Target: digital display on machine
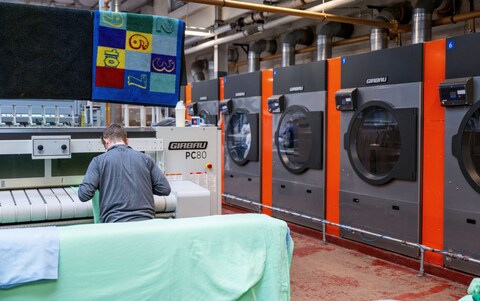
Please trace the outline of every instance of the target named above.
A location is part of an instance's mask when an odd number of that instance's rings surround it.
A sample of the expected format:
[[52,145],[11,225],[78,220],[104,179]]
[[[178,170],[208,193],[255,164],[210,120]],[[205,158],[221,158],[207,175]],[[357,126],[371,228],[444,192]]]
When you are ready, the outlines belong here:
[[338,91],[335,96],[336,102],[336,109],[340,111],[352,111],[356,110],[357,89],[355,88],[353,89],[343,89]]
[[471,78],[460,78],[458,79],[450,79],[446,80],[439,85],[440,98],[442,106],[459,106],[472,105],[473,101],[473,86]]

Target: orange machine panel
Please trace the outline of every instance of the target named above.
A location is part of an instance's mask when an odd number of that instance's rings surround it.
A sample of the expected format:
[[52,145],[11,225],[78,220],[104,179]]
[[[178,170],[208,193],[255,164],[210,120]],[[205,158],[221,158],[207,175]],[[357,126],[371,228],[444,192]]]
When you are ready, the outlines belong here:
[[[220,154],[221,156],[222,172],[221,170],[222,183],[221,192],[223,196],[224,192],[224,180],[223,182],[224,176],[224,134],[225,128],[223,115],[219,113],[220,115],[218,126],[219,125],[221,129],[221,150]],[[224,77],[220,77],[219,80],[219,101],[223,100],[224,98]],[[222,196],[222,203],[224,203],[224,199]]]
[[[262,127],[261,131],[262,149],[262,173],[261,177],[262,179],[261,200],[262,198],[262,204],[272,207],[272,151],[273,147],[272,142],[272,115],[268,111],[268,98],[273,95],[273,69],[262,70],[262,94],[261,117],[261,121]],[[262,213],[272,216],[272,209],[262,208]]]
[[[335,99],[335,94],[341,87],[341,58],[328,59],[327,98],[327,117],[326,148],[325,146],[326,154],[326,219],[332,222],[339,223],[339,198],[340,176],[340,149],[341,145],[340,136],[340,112],[336,110]],[[339,228],[331,226],[327,226],[327,233],[340,236]]]
[[[191,85],[192,84],[188,83],[187,84],[185,87],[185,107],[187,107],[192,101]],[[188,120],[192,119],[191,118],[187,111],[186,115],[186,119]]]
[[[424,130],[423,147],[423,188],[422,195],[423,199],[422,212],[422,244],[434,248],[443,249],[444,195],[444,108],[440,106],[439,85],[445,78],[446,41],[444,39],[435,41],[424,43],[424,122],[423,126]],[[443,258],[441,254],[431,253],[427,252],[425,255],[425,260],[431,263],[443,265]]]

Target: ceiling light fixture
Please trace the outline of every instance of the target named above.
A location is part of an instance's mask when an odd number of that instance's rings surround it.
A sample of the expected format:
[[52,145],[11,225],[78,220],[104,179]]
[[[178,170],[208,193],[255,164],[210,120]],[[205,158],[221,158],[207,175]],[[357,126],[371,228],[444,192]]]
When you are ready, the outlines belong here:
[[185,35],[196,36],[209,36],[213,34],[206,28],[202,28],[196,27],[186,26]]

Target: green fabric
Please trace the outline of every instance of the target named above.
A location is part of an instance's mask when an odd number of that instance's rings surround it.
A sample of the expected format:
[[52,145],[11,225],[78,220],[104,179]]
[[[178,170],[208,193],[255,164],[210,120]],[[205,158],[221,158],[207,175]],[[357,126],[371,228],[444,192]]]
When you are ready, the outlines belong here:
[[459,301],[473,301],[472,295],[465,295],[465,296],[458,300]]
[[[93,211],[94,223],[100,223],[100,218],[99,199],[99,191],[97,190],[94,195],[92,199],[92,207]],[[78,195],[78,187],[71,187],[77,195]]]
[[480,294],[476,294],[472,295],[472,297],[473,301],[480,301]]
[[129,300],[216,300],[254,300],[277,301],[290,300],[290,268],[293,245],[286,222],[259,214],[239,214],[233,215],[164,220],[160,219],[138,222],[110,224],[94,224],[60,227],[60,246],[59,279],[55,281],[29,284],[15,288],[0,291],[0,301],[59,300]]
[[480,294],[480,278],[474,278],[471,282],[468,288],[467,293],[470,295]]

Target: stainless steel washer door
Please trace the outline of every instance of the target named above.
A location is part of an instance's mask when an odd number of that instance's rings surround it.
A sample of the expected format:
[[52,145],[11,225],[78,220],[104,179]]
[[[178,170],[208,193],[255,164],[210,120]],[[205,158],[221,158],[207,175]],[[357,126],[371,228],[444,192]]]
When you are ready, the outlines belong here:
[[281,162],[286,169],[292,173],[299,174],[310,168],[321,169],[322,165],[323,117],[323,112],[310,112],[304,106],[294,105],[287,108],[280,118],[275,135],[275,143],[277,147],[277,151]]
[[464,118],[461,123],[457,134],[452,137],[452,150],[453,154],[457,159],[462,173],[467,181],[473,189],[480,193],[480,102],[476,102],[474,106],[467,111]]
[[255,114],[250,113],[245,109],[240,108],[235,110],[229,120],[226,132],[226,140],[228,152],[231,159],[237,164],[241,166],[246,164],[250,161],[258,161],[258,114],[254,113]]
[[368,101],[354,115],[349,126],[349,130],[345,135],[345,145],[351,165],[360,178],[369,184],[378,185],[385,184],[394,179],[415,180],[416,174],[417,108],[398,109],[385,102],[377,101]]

